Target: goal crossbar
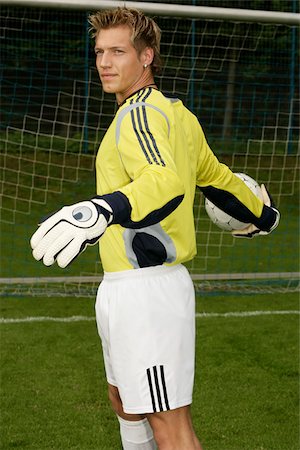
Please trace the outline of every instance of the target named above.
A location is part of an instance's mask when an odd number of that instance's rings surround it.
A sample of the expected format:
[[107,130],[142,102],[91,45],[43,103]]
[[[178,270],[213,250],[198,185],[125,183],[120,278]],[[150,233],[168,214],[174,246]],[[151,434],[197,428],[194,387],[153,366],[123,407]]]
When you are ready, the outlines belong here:
[[72,9],[92,10],[109,9],[125,5],[131,8],[136,8],[141,10],[148,14],[158,14],[162,16],[169,16],[227,20],[232,20],[252,22],[284,24],[293,25],[300,25],[300,14],[296,13],[274,11],[256,10],[200,6],[160,3],[154,3],[107,0],[91,0],[87,2],[86,0],[0,0],[0,5],[19,6],[28,7]]

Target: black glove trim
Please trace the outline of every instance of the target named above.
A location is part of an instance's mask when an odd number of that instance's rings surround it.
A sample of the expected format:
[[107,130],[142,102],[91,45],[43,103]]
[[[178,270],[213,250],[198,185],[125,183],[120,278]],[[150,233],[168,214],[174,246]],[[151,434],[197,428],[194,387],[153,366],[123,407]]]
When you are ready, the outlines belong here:
[[105,200],[111,208],[113,212],[113,220],[109,224],[122,224],[130,219],[131,211],[132,209],[128,199],[124,194],[116,190],[115,192],[101,196],[94,197]]
[[274,208],[266,205],[264,205],[263,208],[261,216],[255,220],[254,225],[256,225],[260,230],[264,231],[269,232],[274,228],[275,228],[278,221],[279,212]]

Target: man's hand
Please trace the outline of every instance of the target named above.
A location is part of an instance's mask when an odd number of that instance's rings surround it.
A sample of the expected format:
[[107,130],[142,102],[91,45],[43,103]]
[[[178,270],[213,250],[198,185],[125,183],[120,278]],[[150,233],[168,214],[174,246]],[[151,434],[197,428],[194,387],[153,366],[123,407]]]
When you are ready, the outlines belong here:
[[52,265],[56,260],[58,265],[63,269],[74,260],[81,252],[85,250],[86,246],[95,244],[100,238],[113,219],[112,209],[106,201],[100,198],[95,198],[90,201],[84,201],[68,206],[64,207],[43,221],[37,230],[33,235],[30,242],[33,250],[33,255],[36,260],[43,259],[43,263],[47,266]]
[[251,224],[244,229],[240,230],[233,230],[231,234],[235,237],[253,238],[251,237],[262,235],[266,235],[270,233],[278,226],[280,219],[280,214],[278,210],[274,206],[272,199],[269,194],[264,184],[261,184],[261,191],[264,204],[269,207],[274,211],[275,215],[275,220],[271,227],[267,230],[261,230],[255,225]]

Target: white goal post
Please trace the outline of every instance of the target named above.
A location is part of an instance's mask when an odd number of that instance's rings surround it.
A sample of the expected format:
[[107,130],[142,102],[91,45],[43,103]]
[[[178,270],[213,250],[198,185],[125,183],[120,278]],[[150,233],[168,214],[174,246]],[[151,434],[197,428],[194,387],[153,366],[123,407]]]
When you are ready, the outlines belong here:
[[94,0],[4,0],[0,0],[0,4],[8,4],[11,6],[27,6],[45,8],[69,8],[73,9],[94,10],[110,9],[116,7],[125,5],[130,8],[133,7],[139,9],[149,14],[156,14],[160,15],[181,17],[232,20],[240,20],[249,22],[276,23],[294,25],[300,25],[300,14],[294,13],[272,11],[229,8],[186,5],[167,3],[135,2],[136,1]]

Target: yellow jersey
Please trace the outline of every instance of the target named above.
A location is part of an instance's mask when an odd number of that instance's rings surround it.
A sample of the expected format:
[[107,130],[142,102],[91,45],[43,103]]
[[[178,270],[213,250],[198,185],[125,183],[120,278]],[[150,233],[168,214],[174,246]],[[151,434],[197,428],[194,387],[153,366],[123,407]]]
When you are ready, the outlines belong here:
[[149,87],[140,90],[127,99],[118,110],[100,145],[96,160],[97,195],[104,197],[112,207],[114,214],[113,224],[108,227],[99,242],[101,261],[105,272],[114,272],[158,265],[175,265],[192,259],[196,253],[196,242],[193,212],[194,195],[196,186],[200,187],[204,193],[215,190],[235,199],[239,204],[243,205],[247,218],[257,218],[261,216],[264,205],[226,165],[220,163],[209,147],[201,127],[196,117],[183,104],[180,100],[166,97],[159,91]]

